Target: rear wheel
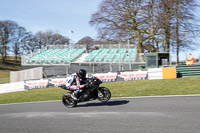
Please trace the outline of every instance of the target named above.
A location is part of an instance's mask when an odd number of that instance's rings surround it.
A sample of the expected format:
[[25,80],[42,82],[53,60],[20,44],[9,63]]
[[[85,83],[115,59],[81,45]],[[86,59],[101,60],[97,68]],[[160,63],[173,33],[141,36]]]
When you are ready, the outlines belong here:
[[101,87],[99,88],[98,89],[98,100],[102,102],[107,102],[111,97],[111,93],[109,89],[105,87]]
[[68,93],[63,95],[62,97],[62,101],[64,105],[68,108],[72,108],[76,106],[77,104],[77,102],[72,99],[71,96],[72,93],[70,92]]

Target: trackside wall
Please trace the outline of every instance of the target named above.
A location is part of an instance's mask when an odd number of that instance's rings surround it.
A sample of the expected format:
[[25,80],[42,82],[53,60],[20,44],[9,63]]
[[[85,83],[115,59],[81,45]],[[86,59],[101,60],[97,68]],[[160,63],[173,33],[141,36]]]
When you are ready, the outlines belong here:
[[20,91],[24,91],[25,90],[24,86],[24,82],[16,82],[12,83],[0,84],[0,94],[3,93],[13,92]]
[[39,68],[33,68],[25,70],[18,71],[14,72],[10,72],[10,80],[11,84],[12,82],[16,82],[32,79],[39,79],[43,78],[43,68],[41,67],[37,67]]

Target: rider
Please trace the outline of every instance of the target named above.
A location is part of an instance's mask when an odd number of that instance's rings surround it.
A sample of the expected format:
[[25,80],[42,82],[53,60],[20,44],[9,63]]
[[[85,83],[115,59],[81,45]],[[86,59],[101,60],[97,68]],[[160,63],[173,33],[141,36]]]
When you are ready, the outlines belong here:
[[86,70],[82,69],[79,70],[79,71],[69,76],[73,78],[72,80],[74,81],[66,81],[69,82],[67,83],[72,82],[68,85],[65,86],[69,89],[76,90],[71,96],[74,100],[78,100],[77,98],[77,94],[83,90],[81,89],[84,89],[87,85],[88,84],[84,84],[84,83],[86,79]]

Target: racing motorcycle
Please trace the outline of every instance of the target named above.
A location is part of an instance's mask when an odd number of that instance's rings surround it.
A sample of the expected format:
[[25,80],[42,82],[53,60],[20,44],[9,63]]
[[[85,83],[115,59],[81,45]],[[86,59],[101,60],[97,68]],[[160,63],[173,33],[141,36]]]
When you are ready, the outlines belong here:
[[88,78],[86,82],[87,86],[83,89],[83,91],[78,93],[77,95],[77,99],[79,100],[74,100],[71,96],[75,90],[73,90],[69,89],[64,86],[58,86],[64,89],[71,91],[67,93],[62,96],[62,101],[65,106],[69,108],[73,108],[73,107],[77,106],[77,103],[82,102],[84,102],[98,99],[99,101],[103,102],[107,102],[111,97],[111,93],[109,89],[105,87],[99,87],[99,86],[102,82],[101,80],[95,77],[91,77],[93,78]]

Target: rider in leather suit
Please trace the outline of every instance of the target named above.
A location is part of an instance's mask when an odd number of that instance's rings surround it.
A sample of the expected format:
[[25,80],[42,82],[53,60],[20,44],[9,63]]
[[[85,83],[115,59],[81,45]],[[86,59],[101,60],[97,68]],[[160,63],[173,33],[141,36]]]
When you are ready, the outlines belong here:
[[71,96],[74,100],[78,100],[77,98],[77,94],[83,90],[81,89],[84,89],[87,85],[86,83],[85,85],[86,75],[86,70],[82,69],[81,68],[78,72],[71,75],[69,76],[73,77],[74,82],[73,80],[71,84],[72,85],[66,86],[68,89],[77,90],[75,91],[74,92]]

